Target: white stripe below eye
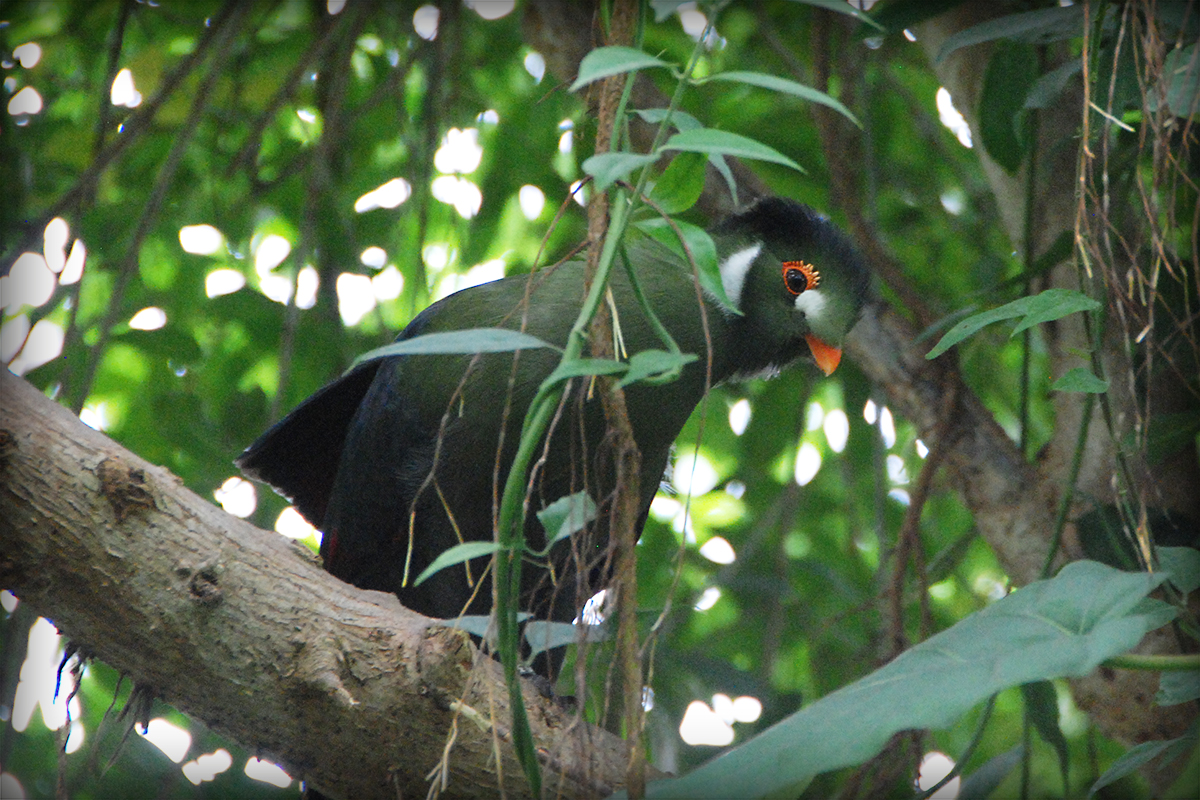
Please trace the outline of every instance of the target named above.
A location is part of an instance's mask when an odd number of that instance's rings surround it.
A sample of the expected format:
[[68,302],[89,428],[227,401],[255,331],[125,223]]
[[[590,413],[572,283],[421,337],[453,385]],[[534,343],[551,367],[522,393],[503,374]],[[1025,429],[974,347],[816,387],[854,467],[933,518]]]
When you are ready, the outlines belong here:
[[794,307],[808,317],[813,318],[821,318],[826,304],[826,299],[819,289],[815,289],[802,292],[794,301]]
[[762,250],[763,244],[759,242],[729,255],[719,266],[723,287],[727,296],[734,306],[740,309],[741,303],[741,296],[747,274],[752,264]]

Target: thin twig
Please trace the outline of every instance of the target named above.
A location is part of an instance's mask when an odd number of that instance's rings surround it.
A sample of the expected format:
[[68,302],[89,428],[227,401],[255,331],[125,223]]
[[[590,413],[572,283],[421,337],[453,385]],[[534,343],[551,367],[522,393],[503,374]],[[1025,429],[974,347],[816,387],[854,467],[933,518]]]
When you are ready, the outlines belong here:
[[187,116],[182,123],[171,150],[161,166],[128,247],[122,259],[105,316],[99,327],[98,341],[90,350],[82,382],[75,389],[70,406],[76,415],[80,412],[90,392],[112,331],[124,311],[123,304],[125,292],[138,269],[138,260],[142,243],[156,222],[179,165],[211,101],[216,96],[213,89],[223,72],[224,66],[233,53],[230,41],[238,29],[237,21],[241,19],[245,6],[232,0],[222,11],[229,10],[211,40],[216,51],[207,74],[198,88]]
[[106,147],[98,153],[89,166],[80,175],[73,186],[66,191],[46,210],[27,225],[18,247],[5,253],[5,259],[11,253],[30,249],[50,220],[71,210],[77,210],[80,203],[92,190],[105,170],[132,144],[151,129],[151,122],[161,106],[172,97],[177,88],[203,62],[218,39],[222,37],[230,17],[244,5],[240,0],[228,0],[203,32],[194,50],[186,56],[164,80],[155,96],[143,104],[122,125],[120,134]]

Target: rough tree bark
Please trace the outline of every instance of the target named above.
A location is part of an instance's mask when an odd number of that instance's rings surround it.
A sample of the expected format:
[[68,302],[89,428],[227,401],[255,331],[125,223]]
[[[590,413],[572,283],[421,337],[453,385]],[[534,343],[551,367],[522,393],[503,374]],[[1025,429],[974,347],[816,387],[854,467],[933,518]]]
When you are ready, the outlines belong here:
[[[384,798],[426,796],[429,772],[439,767],[453,797],[527,797],[529,789],[509,744],[507,695],[499,665],[476,650],[467,636],[401,607],[393,595],[357,589],[326,574],[307,550],[231,516],[183,487],[176,477],[127,451],[9,372],[0,369],[0,542],[0,584],[53,622],[85,655],[97,657],[131,677],[138,685],[335,797]],[[585,723],[527,684],[524,692],[549,797],[604,797],[623,783],[629,750],[619,738]]]

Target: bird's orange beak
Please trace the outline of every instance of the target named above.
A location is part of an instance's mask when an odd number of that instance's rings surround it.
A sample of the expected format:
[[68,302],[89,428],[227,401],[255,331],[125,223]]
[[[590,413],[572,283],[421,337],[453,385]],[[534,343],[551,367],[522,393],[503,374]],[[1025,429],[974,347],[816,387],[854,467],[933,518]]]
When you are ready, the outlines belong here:
[[842,351],[838,348],[831,346],[815,336],[809,334],[806,339],[817,365],[826,376],[831,375],[836,369],[841,360]]

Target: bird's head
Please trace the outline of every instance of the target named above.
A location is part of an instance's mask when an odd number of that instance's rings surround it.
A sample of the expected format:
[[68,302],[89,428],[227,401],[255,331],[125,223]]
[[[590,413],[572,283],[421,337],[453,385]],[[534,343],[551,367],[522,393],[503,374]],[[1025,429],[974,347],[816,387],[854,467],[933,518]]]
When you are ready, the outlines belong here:
[[753,368],[782,367],[809,352],[826,376],[838,366],[844,341],[863,309],[869,290],[869,276],[865,265],[844,236],[828,219],[799,202],[773,197],[761,199],[750,208],[723,221],[712,231],[718,250],[722,282],[727,296],[743,315],[739,323],[745,340],[741,344],[752,356]]

